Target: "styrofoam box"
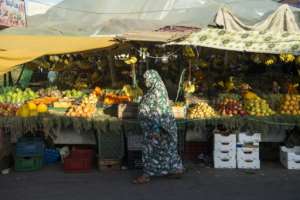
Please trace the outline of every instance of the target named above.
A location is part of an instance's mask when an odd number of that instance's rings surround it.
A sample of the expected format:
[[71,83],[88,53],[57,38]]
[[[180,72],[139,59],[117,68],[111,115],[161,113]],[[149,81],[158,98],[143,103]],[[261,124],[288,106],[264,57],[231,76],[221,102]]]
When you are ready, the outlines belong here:
[[236,143],[236,134],[231,134],[227,135],[217,134],[218,133],[214,134],[214,141],[217,142],[232,142]]
[[284,146],[282,146],[280,152],[280,160],[283,165],[288,169],[300,169],[300,146],[297,146],[293,148],[288,148]]
[[236,136],[235,134],[231,134],[227,136],[219,134],[214,134],[214,149],[219,151],[231,150],[235,150],[236,148]]
[[215,142],[214,149],[214,150],[221,151],[236,151],[236,143],[234,142]]
[[259,148],[259,143],[244,143],[246,144],[237,143],[236,146],[238,148],[246,147],[251,148]]
[[217,157],[214,157],[214,168],[223,169],[223,168],[226,169],[232,169],[236,168],[236,159],[235,157],[230,159],[224,159],[226,158],[222,159]]
[[251,143],[259,143],[261,140],[261,134],[259,133],[250,134],[246,132],[241,132],[243,133],[239,133],[238,136],[238,143],[242,144]]
[[240,158],[242,159],[237,159],[237,167],[240,169],[260,169],[260,160],[256,159],[246,159]]
[[259,160],[259,148],[255,147],[257,148],[240,147],[238,148],[237,149],[237,160],[243,159],[244,160]]
[[222,150],[224,151],[219,150],[215,150],[214,153],[214,157],[221,159],[227,159],[236,158],[236,150]]

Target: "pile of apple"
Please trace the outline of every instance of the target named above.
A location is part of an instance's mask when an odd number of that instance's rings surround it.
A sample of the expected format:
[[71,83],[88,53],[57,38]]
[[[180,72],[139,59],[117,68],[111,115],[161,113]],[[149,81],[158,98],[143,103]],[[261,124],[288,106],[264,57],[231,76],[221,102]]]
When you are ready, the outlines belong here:
[[293,95],[288,94],[284,96],[280,110],[281,115],[282,114],[291,115],[300,115],[300,105],[299,107],[300,101],[300,95]]
[[188,118],[193,119],[206,119],[213,118],[218,116],[214,109],[210,106],[209,106],[207,102],[203,101],[201,101],[194,106],[189,109],[188,114]]
[[239,100],[231,98],[224,98],[218,105],[218,112],[223,116],[234,116],[238,115],[243,116],[247,114],[247,113],[243,108],[242,104]]
[[0,103],[0,116],[15,116],[18,109],[18,107],[16,105],[4,103]]
[[274,115],[275,113],[270,107],[266,100],[262,99],[258,97],[254,99],[248,100],[245,101],[245,107],[244,107],[248,114],[254,116],[267,116]]

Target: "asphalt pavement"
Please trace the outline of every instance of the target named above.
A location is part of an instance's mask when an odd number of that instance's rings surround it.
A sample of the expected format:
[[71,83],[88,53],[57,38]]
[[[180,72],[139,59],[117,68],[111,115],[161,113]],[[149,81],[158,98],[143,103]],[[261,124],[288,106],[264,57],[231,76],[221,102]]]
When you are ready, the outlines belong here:
[[147,185],[132,185],[131,180],[140,172],[127,170],[123,171],[101,172],[94,170],[90,173],[74,174],[64,173],[59,166],[44,167],[41,171],[33,172],[12,172],[8,175],[0,175],[0,200],[106,200],[114,199],[117,200],[151,200],[155,199],[170,200],[195,199],[199,200],[203,199],[208,200],[290,200],[300,200],[300,171],[295,171],[287,170],[279,166],[268,166],[258,171],[244,170],[218,170],[197,165],[192,165],[186,168],[188,169],[182,180],[172,180],[164,178],[157,178]]

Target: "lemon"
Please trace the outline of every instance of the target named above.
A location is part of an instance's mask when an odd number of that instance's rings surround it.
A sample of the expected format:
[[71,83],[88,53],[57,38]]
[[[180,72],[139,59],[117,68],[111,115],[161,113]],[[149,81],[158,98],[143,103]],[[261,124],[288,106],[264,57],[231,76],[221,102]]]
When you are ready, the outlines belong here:
[[19,113],[21,117],[29,117],[30,113],[30,111],[26,105],[20,108],[20,112]]
[[39,104],[37,107],[37,112],[40,113],[44,113],[48,111],[48,109],[47,105],[43,104]]
[[36,104],[32,103],[33,102],[29,102],[28,104],[27,102],[28,109],[32,111],[32,110],[36,110],[37,108]]

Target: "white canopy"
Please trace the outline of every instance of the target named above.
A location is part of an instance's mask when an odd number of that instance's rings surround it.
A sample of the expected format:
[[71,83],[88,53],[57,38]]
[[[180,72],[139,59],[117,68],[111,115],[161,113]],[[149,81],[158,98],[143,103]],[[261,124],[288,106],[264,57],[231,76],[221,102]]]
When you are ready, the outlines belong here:
[[220,26],[224,29],[228,31],[262,31],[267,32],[265,31],[277,33],[278,32],[299,32],[299,27],[296,21],[295,15],[294,15],[292,11],[288,5],[284,4],[284,5],[280,6],[275,12],[270,15],[264,20],[255,24],[256,25],[246,25],[242,22],[233,14],[226,8],[221,8],[217,13],[214,21],[216,25]]
[[[205,27],[209,24],[212,24],[218,9],[225,6],[232,11],[238,19],[248,24],[254,24],[263,19],[268,15],[276,10],[281,4],[271,0],[83,0],[65,0],[48,10],[46,14],[28,17],[28,28],[12,28],[1,32],[2,34],[55,35],[93,35],[118,34],[130,31],[144,31],[156,29],[163,26],[170,25],[181,25],[188,26]],[[297,12],[298,8],[293,8],[293,11]],[[42,4],[43,0],[39,0]]]

